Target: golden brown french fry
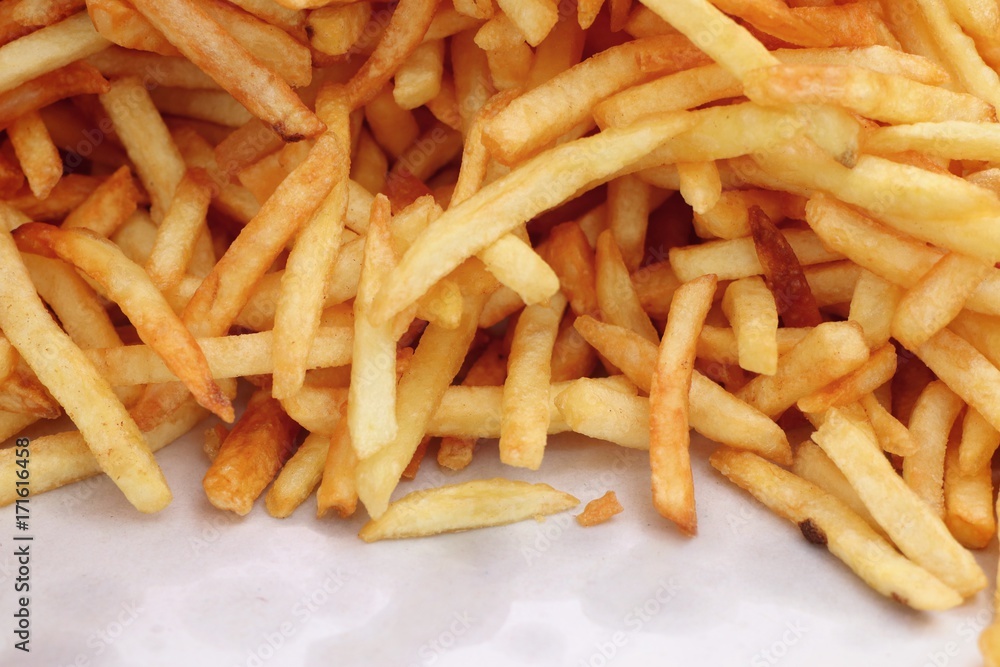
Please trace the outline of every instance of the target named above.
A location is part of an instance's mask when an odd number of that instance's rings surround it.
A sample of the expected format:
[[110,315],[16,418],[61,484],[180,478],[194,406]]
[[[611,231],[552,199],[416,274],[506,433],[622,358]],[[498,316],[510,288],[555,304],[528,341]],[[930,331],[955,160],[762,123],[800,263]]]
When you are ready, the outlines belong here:
[[547,442],[549,411],[545,399],[551,379],[551,367],[552,353],[567,300],[560,292],[547,303],[528,306],[519,316],[512,339],[508,362],[508,373],[504,384],[499,446],[501,461],[509,465],[536,470],[540,467]]
[[944,497],[945,453],[951,429],[963,406],[962,400],[940,381],[934,381],[927,385],[918,398],[909,422],[911,436],[917,444],[917,450],[903,461],[903,478],[911,489],[941,518],[945,518]]
[[172,201],[159,227],[155,243],[145,264],[146,272],[153,283],[162,293],[172,288],[183,278],[192,259],[200,235],[207,233],[206,218],[211,197],[211,187],[206,173],[189,170],[177,186]]
[[[377,320],[388,319],[407,307],[432,285],[464,260],[543,210],[550,208],[576,192],[581,186],[601,181],[647,152],[651,147],[689,126],[685,116],[666,116],[650,124],[641,124],[625,130],[603,132],[598,135],[559,146],[525,163],[505,177],[483,188],[463,203],[448,210],[411,246],[391,275],[376,301],[375,314]],[[562,177],[554,181],[546,178],[556,164]],[[568,170],[570,164],[578,166]]]
[[[269,330],[257,333],[196,339],[206,359],[212,376],[217,379],[273,374],[273,332]],[[111,385],[119,387],[170,382],[178,379],[153,349],[143,345],[122,346],[119,342],[115,348],[106,344],[97,349],[88,349],[85,354]],[[308,368],[329,368],[345,366],[350,363],[353,333],[349,327],[321,327],[318,331],[306,364]]]
[[675,292],[650,386],[650,456],[654,505],[660,514],[677,524],[683,533],[690,536],[697,532],[693,479],[690,465],[689,396],[698,335],[713,301],[717,281],[714,276],[704,276],[683,285]]
[[996,518],[994,514],[992,472],[988,465],[967,473],[962,471],[959,462],[959,447],[954,443],[948,446],[945,465],[944,486],[944,520],[952,534],[963,546],[972,549],[984,549],[996,533]]
[[131,169],[127,166],[122,166],[98,186],[87,199],[65,217],[61,226],[64,229],[87,228],[102,236],[110,237],[136,210],[140,196],[132,178]]
[[910,489],[875,444],[865,433],[841,414],[838,409],[833,409],[813,438],[846,476],[871,513],[902,553],[963,596],[971,595],[985,587],[986,577],[971,555],[950,534],[942,521],[927,504]]
[[[172,496],[161,471],[135,423],[106,382],[86,359],[80,350],[53,320],[38,297],[21,260],[16,246],[5,224],[0,224],[0,265],[4,274],[0,284],[0,329],[80,429],[100,467],[108,473],[133,505],[142,512],[155,512],[169,504]],[[45,347],[37,346],[36,341],[46,340]]]
[[730,322],[737,341],[739,366],[745,370],[765,375],[772,375],[777,371],[778,355],[777,331],[778,327],[778,314],[773,295],[760,277],[751,276],[731,282],[726,289],[722,301],[722,310]]
[[276,518],[286,518],[310,496],[320,482],[330,443],[330,437],[318,434],[309,434],[291,457],[284,464],[265,498],[265,504],[268,514]]
[[1000,399],[1000,370],[963,338],[953,333],[948,329],[943,329],[913,351],[953,392],[969,405],[977,410],[995,429],[1000,425],[1000,411],[998,407]]
[[40,115],[36,112],[30,112],[14,120],[8,127],[6,132],[33,194],[40,199],[47,197],[63,175],[63,162]]
[[1000,433],[991,425],[974,409],[969,407],[966,411],[962,427],[962,434],[959,449],[959,456],[960,472],[969,475],[988,467],[997,448],[1000,444]]
[[396,264],[389,226],[389,201],[380,194],[373,203],[370,223],[366,238],[364,261],[356,299],[354,303],[355,333],[347,416],[352,444],[359,459],[368,458],[392,440],[397,434],[396,408],[396,338],[392,320],[378,325],[371,322],[369,315],[372,302],[386,275]]
[[604,320],[635,331],[653,343],[659,343],[659,334],[642,307],[628,273],[624,260],[613,235],[613,230],[609,229],[601,233],[598,238],[595,258],[597,302]]
[[947,584],[947,579],[935,577],[933,573],[902,556],[860,517],[839,500],[810,483],[747,452],[738,452],[722,448],[709,458],[712,465],[735,483],[744,488],[775,512],[799,525],[807,540],[824,545],[878,592],[917,609],[947,609],[961,604],[961,596]]
[[539,484],[495,478],[490,480],[477,480],[414,492],[393,503],[385,512],[365,525],[359,535],[365,542],[424,536],[500,525],[561,512],[580,504],[575,497],[556,490],[546,484]]
[[814,484],[840,500],[884,537],[879,526],[846,478],[820,447],[810,440],[806,440],[798,445],[795,452],[795,458],[792,469],[793,473]]
[[[670,263],[677,277],[685,282],[701,275],[716,274],[720,280],[732,280],[763,273],[764,269],[758,257],[753,239],[745,237],[737,239],[712,241],[693,246],[671,248],[669,252]],[[843,255],[827,249],[818,235],[808,230],[786,230],[782,232],[802,266],[829,262],[841,259]]]
[[79,12],[65,19],[0,46],[0,92],[8,91],[34,78],[88,56],[109,46],[110,42],[98,34],[86,12]]
[[351,442],[349,429],[346,417],[346,405],[339,410],[339,419],[330,436],[327,456],[323,467],[322,478],[317,494],[317,516],[321,518],[331,509],[335,509],[341,517],[346,518],[354,514],[358,499],[355,476],[358,460]]
[[589,117],[591,107],[597,102],[642,80],[651,73],[680,70],[707,61],[706,56],[686,40],[674,35],[630,42],[606,50],[568,69],[513,101],[489,123],[484,132],[484,140],[493,155],[505,164],[514,165],[536,153]]
[[811,330],[802,341],[779,359],[778,368],[774,375],[757,377],[737,392],[737,396],[768,416],[776,417],[801,398],[856,369],[868,360],[869,352],[859,326],[850,322],[823,323]]
[[256,500],[294,451],[300,426],[286,415],[279,402],[270,397],[268,390],[258,390],[251,398],[246,409],[223,442],[218,454],[203,478],[202,485],[210,502],[219,509],[232,511],[242,516],[248,514]]
[[644,260],[646,232],[651,205],[650,194],[650,186],[633,175],[626,175],[611,181],[608,185],[608,194],[607,207],[608,225],[629,271],[636,271]]
[[374,52],[347,84],[347,92],[352,110],[358,108],[369,102],[388,81],[397,69],[413,52],[419,45],[433,18],[438,5],[438,0],[402,0],[397,6],[390,19]]
[[107,297],[116,302],[148,344],[161,355],[165,363],[190,389],[200,403],[226,421],[232,421],[234,414],[231,402],[211,376],[207,363],[194,339],[140,266],[129,260],[113,243],[80,230],[64,230],[41,223],[31,223],[18,228],[18,242],[33,248],[47,250],[77,267],[98,284]]
[[851,301],[848,319],[862,325],[866,341],[871,349],[877,349],[889,342],[892,320],[898,303],[903,293],[900,287],[868,270],[863,268],[856,284]]
[[346,215],[348,195],[349,145],[348,109],[342,88],[330,86],[322,89],[317,100],[317,111],[327,124],[329,135],[335,139],[336,151],[328,165],[333,184],[330,192],[297,234],[295,246],[289,254],[275,311],[274,330],[276,338],[273,396],[279,400],[294,394],[301,386],[304,379],[306,362],[318,328],[327,280],[339,255]]
[[804,413],[820,413],[831,407],[846,405],[862,399],[890,380],[896,371],[896,352],[894,346],[886,344],[872,352],[868,360],[857,369],[833,382],[820,390],[798,400],[796,406]]
[[[446,389],[460,369],[467,348],[473,337],[485,297],[481,294],[467,295],[460,325],[453,330],[445,330],[431,323],[424,332],[409,367],[400,380],[397,389],[397,416],[398,428],[396,437],[376,453],[359,464],[357,479],[358,495],[373,518],[379,517],[386,511],[391,493],[398,483],[399,478],[425,434],[428,422]],[[469,272],[480,271],[473,268]]]
[[175,191],[185,172],[184,161],[159,113],[140,79],[136,78],[117,79],[109,91],[100,97],[102,105],[114,124],[114,128],[136,167],[136,171],[151,199],[154,219],[162,219],[169,208]]
[[150,0],[134,0],[135,7],[191,61],[204,71],[256,116],[271,125],[273,129],[288,142],[316,136],[324,130],[324,126],[317,116],[307,108],[280,76],[253,56],[214,20],[193,0],[170,0],[166,2]]
[[909,349],[920,346],[957,316],[969,297],[991,270],[995,268],[992,264],[956,253],[949,253],[933,265],[910,290],[906,292],[898,302],[892,321],[892,336]]

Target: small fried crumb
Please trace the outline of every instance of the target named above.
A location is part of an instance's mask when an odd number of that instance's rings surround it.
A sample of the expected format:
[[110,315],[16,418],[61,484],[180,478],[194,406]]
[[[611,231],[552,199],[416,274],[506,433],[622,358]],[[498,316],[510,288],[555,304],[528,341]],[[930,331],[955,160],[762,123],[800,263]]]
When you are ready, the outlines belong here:
[[576,516],[577,522],[582,526],[587,527],[599,524],[608,520],[613,516],[623,511],[623,507],[619,502],[614,491],[608,491],[605,495],[589,502],[583,512]]

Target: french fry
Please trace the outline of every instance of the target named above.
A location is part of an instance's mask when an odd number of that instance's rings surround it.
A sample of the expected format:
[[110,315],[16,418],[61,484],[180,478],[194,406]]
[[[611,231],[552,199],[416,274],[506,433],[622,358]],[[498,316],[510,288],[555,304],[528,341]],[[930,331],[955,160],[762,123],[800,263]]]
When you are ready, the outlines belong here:
[[207,232],[205,221],[211,197],[211,188],[204,173],[188,171],[176,188],[173,199],[160,225],[155,243],[145,265],[146,271],[154,285],[162,292],[169,290],[182,279],[194,254],[199,235]]
[[[79,428],[102,470],[107,472],[133,505],[142,512],[155,512],[169,504],[172,496],[161,471],[135,423],[110,388],[67,335],[53,322],[35,291],[5,224],[0,226],[0,250],[4,275],[0,283],[0,300],[5,305],[0,310],[0,329]],[[47,342],[45,349],[31,343],[39,339]],[[71,374],[66,374],[67,367],[73,369]]]
[[354,514],[358,499],[355,476],[358,460],[351,442],[346,415],[346,406],[342,406],[339,413],[340,418],[330,437],[327,455],[324,465],[320,485],[317,491],[317,516],[321,518],[331,509],[335,509],[342,518],[346,518]]
[[747,490],[776,513],[796,523],[807,539],[824,545],[878,592],[917,609],[945,609],[960,605],[961,597],[948,584],[949,578],[941,577],[902,556],[860,517],[839,500],[810,483],[749,453],[720,449],[709,458],[713,467]]
[[992,457],[1000,443],[1000,433],[991,425],[974,409],[970,407],[966,411],[963,421],[961,440],[959,446],[959,470],[962,474],[970,475],[989,467]]
[[140,195],[134,184],[129,167],[123,166],[118,169],[95,189],[87,199],[65,217],[61,226],[63,229],[86,228],[102,236],[109,237],[130,217],[137,207]]
[[363,37],[365,28],[371,18],[372,6],[370,2],[356,2],[347,4],[323,7],[309,13],[307,20],[307,29],[310,33],[310,43],[314,49],[328,55],[337,56],[349,53]]
[[360,462],[357,475],[358,495],[373,518],[379,517],[386,511],[391,493],[425,433],[428,422],[446,389],[459,370],[466,350],[475,332],[480,310],[485,299],[481,294],[467,295],[461,322],[457,328],[448,331],[430,324],[423,334],[409,367],[400,380],[397,389],[397,422],[399,427],[395,438],[370,457]]
[[375,50],[347,85],[347,93],[352,109],[359,108],[371,100],[386,83],[401,63],[405,61],[421,43],[423,35],[430,25],[438,5],[438,0],[428,2],[413,0],[403,0],[395,9]]
[[50,193],[63,175],[63,164],[57,148],[54,144],[38,112],[30,112],[12,122],[7,129],[8,136],[32,192],[38,198],[43,199]]
[[610,182],[608,186],[608,202],[607,207],[608,225],[628,270],[633,271],[639,268],[644,257],[646,232],[650,210],[650,187],[635,176],[627,175]]
[[376,326],[368,317],[372,301],[386,275],[397,264],[391,242],[389,226],[389,202],[382,196],[377,196],[372,208],[371,220],[366,239],[364,261],[356,299],[354,303],[355,325],[354,347],[347,415],[352,445],[359,460],[370,457],[394,438],[397,432],[396,411],[396,338],[392,320]]
[[918,347],[943,328],[958,315],[970,295],[994,267],[988,263],[955,253],[949,253],[933,265],[910,290],[903,294],[896,307],[891,326],[892,336],[909,349]]
[[246,409],[223,442],[218,454],[203,478],[202,485],[209,500],[216,508],[232,511],[241,516],[248,514],[257,498],[274,478],[295,449],[296,440],[300,427],[285,414],[280,405],[266,390],[258,390],[251,398]]
[[876,435],[879,445],[887,452],[905,457],[914,453],[918,446],[907,428],[886,409],[872,393],[861,398],[860,402]]
[[777,333],[778,323],[778,314],[773,296],[762,279],[756,276],[752,276],[731,282],[726,289],[722,302],[723,311],[730,322],[737,341],[739,366],[745,370],[766,375],[772,375],[777,371],[778,355]]
[[205,359],[194,339],[140,266],[128,260],[120,250],[108,241],[79,230],[63,230],[40,223],[31,223],[18,228],[18,242],[32,248],[43,249],[71,263],[100,285],[106,296],[117,303],[136,328],[142,338],[161,355],[168,367],[191,389],[199,403],[226,421],[231,421],[234,417],[232,404],[212,377]]
[[602,232],[598,239],[595,259],[596,277],[596,293],[598,305],[605,321],[633,330],[654,343],[659,343],[659,335],[649,318],[641,308],[641,304],[628,275],[628,271],[613,235],[613,230]]
[[868,360],[869,354],[860,329],[855,323],[822,323],[810,331],[802,341],[779,359],[778,368],[774,375],[760,375],[742,388],[736,395],[768,416],[776,417],[801,398],[856,369]]
[[952,534],[963,546],[972,549],[982,549],[987,545],[996,533],[996,518],[994,514],[992,474],[988,465],[968,473],[962,471],[959,462],[959,448],[950,444],[946,456],[944,482],[944,520]]
[[[764,273],[764,269],[758,257],[753,239],[746,238],[712,241],[695,246],[672,248],[669,252],[670,263],[677,277],[684,281],[689,281],[701,275],[716,274],[720,280],[733,280]],[[811,231],[803,230],[784,230],[783,234],[800,263],[805,266],[839,260],[843,255],[827,249],[819,236]]]
[[145,188],[150,195],[154,219],[162,219],[169,208],[175,191],[185,172],[185,164],[181,155],[141,81],[135,77],[116,80],[109,91],[101,96],[102,105],[114,124],[114,128],[125,147]]
[[722,193],[722,185],[717,165],[712,161],[704,161],[702,162],[678,162],[677,166],[679,179],[680,191],[685,201],[690,204],[696,213],[701,214],[706,212],[716,205]]
[[945,453],[950,431],[963,406],[962,401],[940,381],[930,382],[919,397],[909,421],[909,429],[912,437],[917,444],[917,450],[903,460],[903,478],[910,487],[941,518],[945,518],[944,497]]
[[[411,246],[391,275],[376,301],[375,319],[388,319],[412,303],[435,282],[472,254],[482,249],[535,214],[551,207],[576,191],[580,186],[602,180],[648,151],[650,145],[665,140],[688,125],[686,117],[666,117],[648,125],[641,125],[618,132],[605,132],[590,138],[577,140],[555,148],[522,165],[507,176],[483,188],[465,202],[447,211]],[[557,164],[564,177],[555,182],[546,180],[545,175]],[[579,164],[578,168],[567,170],[567,164]],[[446,254],[439,253],[437,249],[448,249]]]
[[299,232],[294,246],[288,257],[275,311],[274,328],[277,343],[274,349],[275,372],[273,378],[272,395],[280,400],[292,395],[300,388],[304,379],[308,355],[318,329],[327,279],[339,255],[347,211],[349,161],[348,110],[342,89],[330,87],[322,90],[317,102],[317,109],[338,144],[329,164],[333,185],[326,197]]
[[133,50],[146,51],[169,57],[177,56],[181,53],[168,41],[166,37],[129,3],[125,0],[87,0],[87,9],[95,28],[100,35],[114,44]]
[[150,96],[160,113],[213,123],[224,127],[239,128],[252,118],[250,112],[227,92],[219,90],[193,90],[159,87],[149,92]]
[[848,319],[861,325],[868,345],[872,349],[880,348],[889,341],[893,316],[898,303],[903,293],[902,289],[885,279],[865,269],[861,273],[855,287],[851,301]]
[[796,254],[787,238],[781,234],[777,228],[759,207],[751,206],[748,212],[748,222],[754,241],[754,247],[765,277],[766,284],[773,294],[778,314],[786,327],[798,327],[815,326],[823,321],[808,281]]
[[836,464],[848,479],[871,513],[902,553],[963,596],[972,595],[986,586],[985,576],[968,551],[961,547],[931,508],[910,489],[875,445],[862,431],[834,409],[830,413],[823,425],[812,438]]
[[675,292],[663,338],[660,343],[656,366],[650,385],[650,456],[654,505],[660,514],[674,522],[685,535],[694,535],[697,530],[693,481],[690,464],[689,397],[698,333],[712,304],[717,282],[715,276],[705,276],[683,285]]
[[[588,110],[597,102],[641,80],[652,73],[678,70],[704,62],[705,56],[684,39],[675,36],[631,42],[609,49],[572,67],[513,101],[489,123],[484,132],[484,140],[491,153],[505,164],[514,165],[529,157],[587,118]],[[543,109],[552,111],[539,113]]]
[[866,117],[892,124],[947,120],[991,121],[995,114],[991,104],[969,94],[957,93],[931,86],[900,76],[884,74],[852,66],[837,66],[783,64],[749,73],[744,80],[744,93],[752,100],[763,105],[794,104],[837,104]]
[[[717,62],[742,80],[747,73],[755,69],[767,67],[777,64],[777,59],[745,29],[706,0],[684,0],[680,2],[669,2],[665,0],[645,0],[644,4],[694,42]],[[706,26],[712,26],[712,32],[706,35],[703,31]]]
[[806,440],[798,445],[795,452],[795,458],[791,472],[812,483],[840,500],[874,529],[881,534],[881,529],[846,478],[820,447],[810,440]]
[[[257,333],[196,339],[205,357],[212,377],[218,379],[272,374],[274,370],[273,359],[273,331],[265,331]],[[122,346],[105,346],[95,350],[88,349],[86,353],[89,359],[110,384],[119,387],[177,381],[177,377],[151,348],[141,345]],[[351,330],[345,327],[321,327],[318,331],[306,363],[307,368],[326,368],[344,366],[350,363],[353,337]]]
[[947,329],[943,329],[913,351],[952,391],[957,394],[970,406],[977,410],[996,428],[1000,423],[1000,415],[996,407],[997,393],[1000,389],[1000,371],[964,339]]
[[324,125],[301,101],[276,73],[258,61],[192,0],[171,0],[167,2],[155,2],[151,0],[134,0],[135,7],[191,61],[204,71],[256,116],[271,125],[276,132],[289,142],[315,136],[324,130]]
[[286,518],[313,493],[321,479],[330,444],[330,437],[318,434],[309,434],[283,466],[265,498],[265,507],[271,516],[277,518]]
[[860,367],[820,390],[798,400],[796,406],[804,413],[820,413],[831,407],[847,405],[862,399],[890,380],[896,371],[896,351],[892,345],[886,344],[872,352],[868,360]]
[[79,12],[63,20],[8,43],[0,47],[0,93],[8,91],[37,77],[91,55],[109,46],[110,42],[97,33],[86,12]]
[[[556,226],[550,231],[548,247],[545,254],[545,258],[559,278],[561,291],[568,297],[570,309],[576,314],[581,315],[595,313],[598,309],[598,301],[596,289],[596,260],[594,251],[581,227],[576,222],[568,222]],[[639,296],[644,310],[648,310],[643,302]]]
[[575,497],[556,490],[546,484],[536,484],[497,478],[489,480],[476,480],[412,493],[393,503],[380,517],[368,522],[358,535],[366,542],[424,536],[500,525],[561,512],[580,504]]
[[422,43],[398,69],[395,74],[392,94],[397,104],[404,109],[414,109],[427,103],[440,93],[444,71],[445,45],[443,39]]
[[528,306],[518,319],[511,344],[508,362],[508,373],[504,384],[499,446],[501,461],[509,465],[537,470],[541,464],[547,439],[549,412],[544,400],[551,378],[551,366],[552,352],[567,299],[558,293],[545,305],[539,304]]

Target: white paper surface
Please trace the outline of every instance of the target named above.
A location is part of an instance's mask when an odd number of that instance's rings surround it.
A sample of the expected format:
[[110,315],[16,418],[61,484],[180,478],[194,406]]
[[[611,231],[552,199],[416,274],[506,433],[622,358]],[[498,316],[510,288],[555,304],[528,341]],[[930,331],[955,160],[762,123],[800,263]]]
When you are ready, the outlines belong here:
[[[31,498],[31,653],[14,650],[15,602],[14,509],[0,510],[0,665],[136,665],[291,666],[362,665],[422,666],[563,665],[581,667],[612,665],[874,665],[950,667],[981,664],[975,640],[991,617],[988,590],[954,611],[934,614],[916,613],[872,592],[825,549],[805,542],[796,526],[774,516],[707,466],[711,444],[698,440],[694,448],[699,536],[686,540],[651,509],[646,455],[575,436],[553,438],[541,471],[534,473],[499,465],[494,443],[481,443],[472,466],[461,473],[444,472],[428,457],[415,481],[402,483],[396,495],[452,481],[502,476],[549,483],[580,498],[580,508],[547,520],[429,538],[364,544],[355,536],[365,518],[316,520],[314,497],[287,520],[272,519],[259,504],[245,519],[220,513],[205,500],[199,481],[208,465],[196,430],[158,455],[176,499],[159,515],[144,516],[134,511],[105,477]],[[582,529],[572,519],[585,502],[614,489],[626,510],[604,525]],[[978,558],[993,581],[995,547]]]

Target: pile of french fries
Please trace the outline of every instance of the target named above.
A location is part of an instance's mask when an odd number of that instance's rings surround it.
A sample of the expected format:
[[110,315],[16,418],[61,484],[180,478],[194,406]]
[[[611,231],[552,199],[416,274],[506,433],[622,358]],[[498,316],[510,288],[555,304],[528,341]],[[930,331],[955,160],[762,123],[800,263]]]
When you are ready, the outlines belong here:
[[[285,518],[316,492],[317,514],[353,515],[360,500],[371,519],[360,535],[370,541],[498,525],[567,510],[579,500],[545,485],[495,478],[425,489],[390,503],[401,478],[414,478],[428,453],[452,471],[468,467],[482,438],[508,466],[539,470],[549,434],[570,431],[648,452],[652,504],[686,536],[698,531],[689,429],[719,443],[710,465],[844,562],[876,591],[919,610],[951,609],[988,583],[970,551],[993,544],[996,528],[991,461],[1000,441],[1000,33],[997,0],[638,0],[398,0],[11,0],[0,5],[0,440],[9,441],[40,420],[69,416],[77,430],[32,439],[30,465],[33,494],[104,472],[139,511],[156,512],[170,504],[171,492],[153,454],[215,413],[222,421],[205,433],[205,492],[212,505],[245,516],[265,491],[267,512]],[[590,504],[578,522],[598,524],[623,510],[612,492]],[[1000,624],[980,639],[988,664],[1000,664]],[[0,450],[0,479],[15,479],[14,447]],[[232,407],[241,377],[253,391],[238,421]],[[2,483],[0,503],[15,501],[15,485]]]

